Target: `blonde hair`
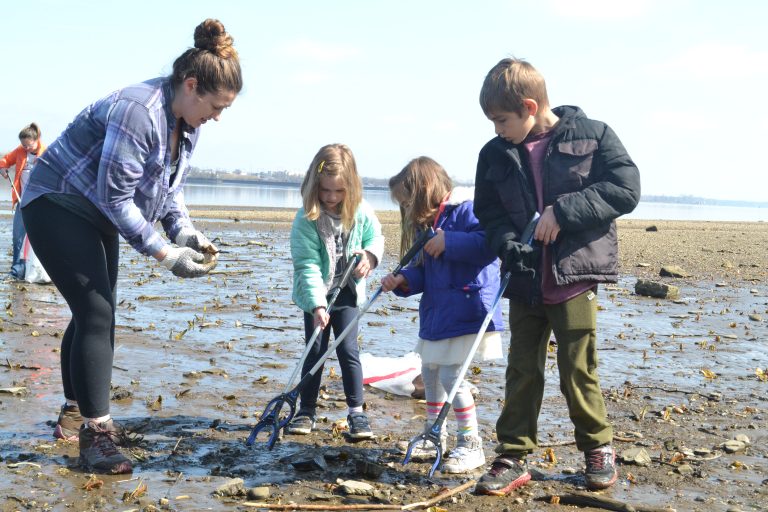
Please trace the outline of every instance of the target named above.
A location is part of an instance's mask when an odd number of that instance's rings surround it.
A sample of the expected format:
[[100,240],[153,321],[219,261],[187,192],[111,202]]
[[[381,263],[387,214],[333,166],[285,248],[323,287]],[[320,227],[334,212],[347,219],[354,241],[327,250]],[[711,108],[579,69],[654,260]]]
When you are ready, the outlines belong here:
[[453,184],[445,169],[434,160],[425,156],[421,156],[412,160],[396,175],[389,179],[390,192],[393,199],[400,204],[401,224],[401,240],[400,253],[402,258],[412,245],[417,233],[429,228],[433,223],[441,204],[452,190]]
[[355,160],[351,150],[344,144],[329,144],[321,148],[314,157],[304,178],[301,188],[302,200],[306,218],[313,221],[318,219],[321,212],[321,207],[319,197],[319,185],[321,176],[340,176],[345,190],[345,197],[341,204],[341,218],[344,229],[349,230],[353,226],[355,214],[362,200],[362,183],[357,171]]
[[526,110],[523,100],[532,99],[536,101],[540,107],[548,107],[549,103],[545,81],[542,75],[529,63],[523,59],[507,58],[497,63],[488,73],[482,86],[479,99],[482,110],[488,116],[496,112],[513,112],[521,115],[525,114]]
[[238,54],[233,45],[233,38],[226,31],[223,24],[218,20],[209,18],[198,25],[194,32],[194,47],[187,50],[175,60],[171,77],[172,86],[177,87],[188,78],[192,77],[196,78],[198,94],[213,93],[221,91],[231,91],[239,93],[243,86],[242,74]]

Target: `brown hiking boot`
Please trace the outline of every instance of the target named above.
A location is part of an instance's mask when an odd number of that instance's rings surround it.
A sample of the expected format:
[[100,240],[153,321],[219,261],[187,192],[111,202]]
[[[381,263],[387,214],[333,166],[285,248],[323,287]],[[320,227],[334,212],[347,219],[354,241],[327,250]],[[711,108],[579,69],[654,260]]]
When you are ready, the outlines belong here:
[[79,434],[80,463],[86,470],[98,473],[115,474],[132,473],[132,463],[118,449],[116,443],[117,434],[114,429],[112,419],[98,424],[91,422],[81,427]]
[[83,422],[78,405],[68,405],[65,403],[61,408],[53,434],[55,438],[73,442],[78,440],[80,427],[82,426]]
[[[74,442],[78,440],[80,428],[83,424],[83,420],[78,405],[64,405],[61,409],[54,432],[54,437],[65,441]],[[128,447],[137,446],[143,439],[142,435],[131,432],[116,421],[111,420],[108,427],[114,434],[113,439],[116,445],[123,447]]]

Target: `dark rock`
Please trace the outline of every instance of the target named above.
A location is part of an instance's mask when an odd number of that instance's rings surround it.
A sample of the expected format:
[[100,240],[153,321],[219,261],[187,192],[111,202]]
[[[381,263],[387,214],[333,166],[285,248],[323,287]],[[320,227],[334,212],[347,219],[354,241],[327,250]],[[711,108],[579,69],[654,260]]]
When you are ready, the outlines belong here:
[[300,453],[290,459],[290,464],[298,471],[302,471],[327,470],[327,463],[322,455],[314,453]]
[[658,231],[658,227],[655,225],[650,225],[652,226],[648,226],[645,230],[648,232],[656,232]]
[[679,297],[679,288],[675,286],[648,280],[639,279],[636,283],[635,288],[635,293],[638,295],[648,296],[658,298],[673,299]]

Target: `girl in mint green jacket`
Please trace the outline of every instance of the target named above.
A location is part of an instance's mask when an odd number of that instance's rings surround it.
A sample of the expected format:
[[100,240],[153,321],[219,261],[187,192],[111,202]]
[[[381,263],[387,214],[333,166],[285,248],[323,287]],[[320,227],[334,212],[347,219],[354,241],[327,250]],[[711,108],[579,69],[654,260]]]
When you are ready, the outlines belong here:
[[[301,188],[303,207],[299,209],[293,223],[290,242],[294,269],[293,300],[303,310],[306,339],[310,339],[315,328],[320,325],[324,330],[303,364],[302,379],[327,350],[331,331],[337,336],[357,319],[358,308],[365,300],[365,279],[381,261],[384,245],[380,224],[369,204],[362,199],[362,184],[357,172],[354,157],[346,145],[332,144],[322,147],[314,158],[306,174]],[[356,325],[336,350],[341,369],[343,386],[349,411],[347,418],[350,438],[361,439],[373,437],[368,419],[363,410],[363,378],[357,343]],[[323,368],[321,367],[300,394],[300,409],[285,431],[294,434],[309,434],[315,426],[316,408]],[[360,254],[360,260],[353,273],[355,279],[348,282],[337,298],[332,312],[327,312],[327,295],[340,281],[345,268],[355,254]]]

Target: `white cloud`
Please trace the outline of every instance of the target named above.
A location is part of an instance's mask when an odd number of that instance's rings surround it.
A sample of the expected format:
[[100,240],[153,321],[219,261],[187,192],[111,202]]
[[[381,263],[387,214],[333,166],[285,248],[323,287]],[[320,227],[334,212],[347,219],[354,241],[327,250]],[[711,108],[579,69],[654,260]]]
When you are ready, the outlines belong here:
[[361,51],[358,47],[338,45],[305,39],[301,39],[287,43],[278,50],[283,55],[296,58],[305,59],[315,62],[326,63],[337,62],[351,59],[361,55]]
[[643,16],[659,3],[655,0],[632,0],[628,1],[614,0],[553,0],[550,5],[550,9],[554,14],[562,17],[598,20],[610,20],[634,18]]
[[678,75],[699,80],[704,79],[726,80],[732,82],[758,76],[768,76],[768,52],[762,51],[755,51],[744,45],[728,44],[711,42],[688,47],[655,66],[651,68],[673,76]]

